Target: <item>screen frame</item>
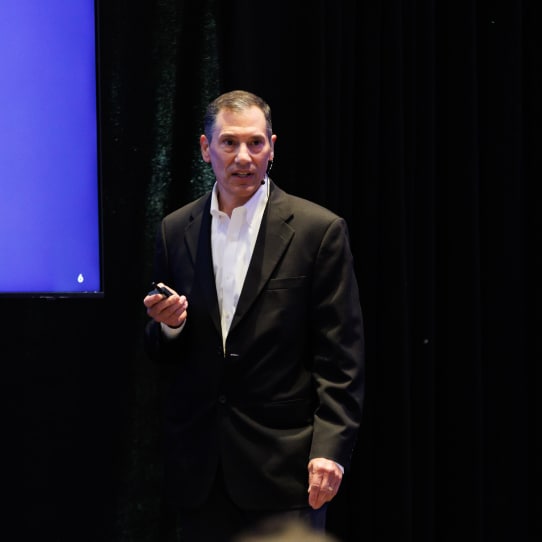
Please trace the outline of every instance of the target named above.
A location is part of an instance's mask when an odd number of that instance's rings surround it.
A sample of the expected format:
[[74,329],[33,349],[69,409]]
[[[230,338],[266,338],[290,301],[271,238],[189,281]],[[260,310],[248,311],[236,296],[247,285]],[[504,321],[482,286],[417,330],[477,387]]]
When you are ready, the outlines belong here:
[[98,275],[98,288],[89,290],[58,290],[54,289],[46,290],[38,290],[19,288],[12,288],[0,286],[0,299],[9,298],[68,299],[99,299],[105,297],[104,254],[103,202],[103,163],[101,110],[102,110],[100,48],[99,0],[93,0],[94,32],[94,69],[95,91],[95,115],[96,189],[96,201],[97,205],[96,211],[97,229],[96,233],[97,239],[97,269],[93,269]]

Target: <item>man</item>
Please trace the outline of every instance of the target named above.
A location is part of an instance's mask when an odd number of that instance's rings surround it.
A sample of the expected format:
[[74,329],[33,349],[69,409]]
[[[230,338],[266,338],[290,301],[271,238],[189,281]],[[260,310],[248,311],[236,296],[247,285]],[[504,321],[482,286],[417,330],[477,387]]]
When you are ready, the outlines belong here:
[[345,220],[322,207],[284,192],[268,177],[276,142],[269,105],[259,97],[244,91],[233,91],[219,96],[207,108],[200,144],[203,160],[212,166],[216,181],[212,191],[164,217],[157,235],[154,276],[166,295],[156,290],[143,298],[150,320],[146,330],[146,349],[153,361],[173,365],[174,371],[165,407],[164,447],[166,496],[179,513],[185,541],[224,542],[270,515],[301,519],[323,531],[327,505],[335,496],[350,462],[361,418],[364,384],[364,347],[362,314]]

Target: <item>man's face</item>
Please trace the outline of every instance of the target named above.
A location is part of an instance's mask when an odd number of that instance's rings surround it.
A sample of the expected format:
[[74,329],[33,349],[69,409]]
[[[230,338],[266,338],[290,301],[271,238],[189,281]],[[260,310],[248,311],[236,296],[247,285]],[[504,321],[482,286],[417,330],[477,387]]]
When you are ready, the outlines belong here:
[[220,197],[231,203],[242,205],[249,199],[260,186],[265,176],[268,162],[273,159],[274,153],[273,149],[276,136],[272,136],[270,141],[267,136],[265,116],[258,107],[253,106],[241,112],[222,110],[217,116],[211,142],[203,134],[200,138],[201,153],[204,161],[211,164],[217,181]]

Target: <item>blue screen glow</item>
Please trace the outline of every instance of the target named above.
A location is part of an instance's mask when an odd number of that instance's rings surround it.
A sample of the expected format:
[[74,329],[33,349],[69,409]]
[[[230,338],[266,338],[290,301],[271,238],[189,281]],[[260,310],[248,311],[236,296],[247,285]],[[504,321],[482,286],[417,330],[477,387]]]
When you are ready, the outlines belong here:
[[95,1],[89,0],[0,0],[0,7],[0,277],[0,294],[42,294],[97,293],[101,291],[100,207],[96,59]]

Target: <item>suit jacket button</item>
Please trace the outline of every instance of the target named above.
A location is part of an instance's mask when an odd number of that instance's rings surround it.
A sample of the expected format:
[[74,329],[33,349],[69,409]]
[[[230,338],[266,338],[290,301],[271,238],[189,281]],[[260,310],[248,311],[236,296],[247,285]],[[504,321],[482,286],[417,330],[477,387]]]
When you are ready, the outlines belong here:
[[221,404],[225,404],[227,402],[227,398],[226,396],[222,394],[223,395],[219,395],[218,400],[219,403]]

